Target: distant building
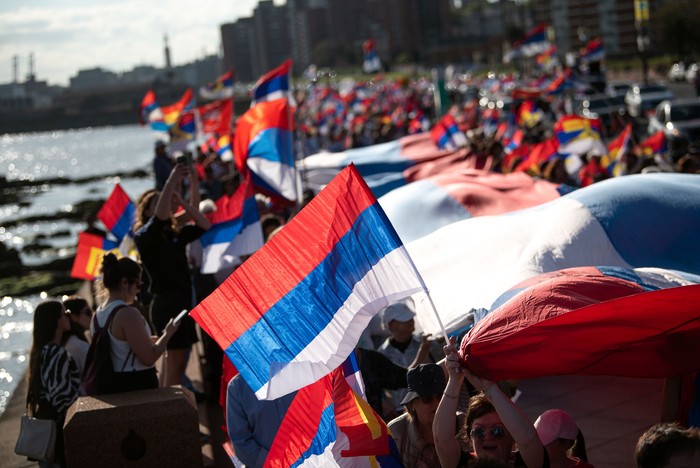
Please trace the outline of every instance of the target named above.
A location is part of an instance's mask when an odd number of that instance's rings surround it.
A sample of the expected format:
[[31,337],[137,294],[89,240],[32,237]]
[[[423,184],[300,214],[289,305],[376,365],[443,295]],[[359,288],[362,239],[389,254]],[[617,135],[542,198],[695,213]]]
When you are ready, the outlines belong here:
[[114,72],[97,67],[83,70],[79,70],[76,76],[70,78],[70,83],[69,87],[73,90],[80,91],[91,90],[118,85],[120,82],[119,76]]
[[[597,37],[602,38],[607,56],[619,57],[638,53],[637,44],[637,33],[634,20],[634,2],[627,0],[531,0],[532,15],[536,23],[546,23],[554,28],[557,47],[561,53],[578,51],[587,41]],[[658,4],[658,0],[650,0],[649,4],[652,9]]]

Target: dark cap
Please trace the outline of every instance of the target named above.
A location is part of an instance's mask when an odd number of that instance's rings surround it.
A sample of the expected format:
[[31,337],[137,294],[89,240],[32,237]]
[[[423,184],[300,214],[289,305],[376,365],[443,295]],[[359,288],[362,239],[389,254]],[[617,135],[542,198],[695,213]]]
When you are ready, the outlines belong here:
[[408,392],[401,402],[402,406],[410,402],[419,397],[440,394],[444,391],[446,384],[444,372],[441,366],[433,363],[423,364],[409,370],[406,375]]
[[686,153],[692,155],[700,155],[700,142],[693,142],[689,144],[688,144],[687,148]]
[[166,147],[166,143],[165,142],[161,140],[157,140],[155,143],[155,148],[159,148]]

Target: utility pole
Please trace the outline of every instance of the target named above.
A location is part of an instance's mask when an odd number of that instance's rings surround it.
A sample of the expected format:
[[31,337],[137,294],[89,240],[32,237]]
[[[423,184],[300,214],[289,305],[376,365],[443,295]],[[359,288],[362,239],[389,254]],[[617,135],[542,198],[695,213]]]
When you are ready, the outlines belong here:
[[635,26],[638,34],[637,37],[637,41],[638,49],[641,55],[643,79],[644,84],[648,84],[648,74],[647,53],[649,46],[649,29],[648,25],[649,21],[649,7],[648,0],[634,0],[635,22]]

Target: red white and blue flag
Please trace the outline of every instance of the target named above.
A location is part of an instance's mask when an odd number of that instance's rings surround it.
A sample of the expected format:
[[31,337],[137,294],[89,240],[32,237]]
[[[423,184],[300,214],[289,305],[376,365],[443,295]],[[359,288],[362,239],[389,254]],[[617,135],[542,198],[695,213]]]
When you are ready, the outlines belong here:
[[467,145],[466,135],[462,132],[460,130],[451,114],[446,114],[438,121],[430,132],[432,137],[439,149],[454,150]]
[[693,373],[700,369],[696,357],[700,351],[700,321],[697,314],[697,304],[700,299],[699,277],[685,273],[655,269],[632,269],[602,266],[573,268],[536,276],[512,289],[498,301],[497,307],[475,326],[465,338],[461,346],[470,370],[488,379],[499,380],[506,378],[525,379],[566,374],[620,376],[638,378],[661,378]]
[[199,89],[199,94],[203,99],[216,100],[231,98],[233,95],[234,75],[233,70],[230,70],[217,78],[214,82],[208,83]]
[[299,185],[293,150],[293,138],[294,124],[290,114],[290,106],[286,98],[272,101],[261,102],[244,113],[238,120],[235,132],[234,142],[235,148],[234,152],[237,169],[243,174],[250,170],[255,185],[259,191],[291,201],[297,200],[299,192]]
[[287,98],[292,106],[296,106],[291,90],[291,80],[290,78],[292,63],[291,59],[288,59],[279,66],[262,76],[256,83],[251,93],[251,108],[257,104],[263,102],[276,100],[282,98]]
[[424,290],[423,282],[401,242],[369,188],[352,165],[343,171],[278,233],[229,276],[220,287],[190,313],[204,330],[216,340],[259,399],[274,399],[311,384],[339,367],[352,351],[371,318],[388,305],[410,295]]
[[[574,191],[544,204],[498,216],[482,216],[455,222],[406,245],[429,289],[435,305],[448,332],[460,328],[468,309],[490,308],[496,299],[513,285],[538,274],[578,266],[602,265],[629,268],[654,267],[700,274],[700,247],[696,234],[700,228],[700,175],[666,173],[635,175],[611,178]],[[431,308],[416,300],[417,317],[425,333],[441,333]]]
[[133,237],[132,229],[135,221],[136,213],[136,206],[118,182],[109,196],[98,212],[97,217],[114,236],[119,243],[125,236],[130,235]]
[[156,98],[154,90],[149,90],[142,100],[139,113],[141,125],[143,126],[148,124],[154,132],[163,133],[166,137],[168,128],[163,117],[163,112]]
[[400,455],[385,423],[362,398],[357,395],[347,380],[349,375],[345,372],[345,363],[342,368],[338,368],[331,373],[314,383],[299,390],[286,411],[263,466],[298,467],[302,466],[379,467],[402,467]]
[[585,47],[582,51],[580,55],[580,60],[585,63],[600,61],[605,58],[605,52],[603,42],[599,37],[588,42]]
[[370,39],[365,41],[362,46],[363,50],[363,71],[366,73],[374,73],[378,72],[382,70],[382,65],[379,57],[376,50],[376,42]]
[[261,223],[249,174],[233,195],[220,197],[216,202],[217,210],[212,213],[210,217],[212,227],[199,238],[202,246],[202,259],[201,272],[205,274],[214,273],[237,263],[239,257],[251,254],[258,250],[264,244]]

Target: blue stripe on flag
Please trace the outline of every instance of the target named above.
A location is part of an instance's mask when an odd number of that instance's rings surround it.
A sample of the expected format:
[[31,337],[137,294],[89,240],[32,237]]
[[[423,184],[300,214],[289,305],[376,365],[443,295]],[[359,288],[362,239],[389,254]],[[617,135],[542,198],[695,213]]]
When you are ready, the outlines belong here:
[[253,99],[257,101],[269,94],[279,91],[289,91],[289,82],[288,75],[284,74],[262,83],[255,89]]
[[269,128],[258,133],[254,139],[250,142],[248,156],[250,158],[256,157],[276,162],[280,162],[289,166],[294,166],[294,157],[292,151],[292,133],[288,130],[277,128]]
[[611,266],[597,266],[596,268],[602,273],[607,276],[613,277],[637,284],[642,287],[647,291],[651,291],[661,289],[658,287],[647,283],[633,270],[627,268]]
[[[352,292],[355,285],[385,256],[403,244],[395,233],[387,233],[385,226],[389,223],[380,207],[376,203],[363,211],[350,229],[339,241],[322,261],[298,284],[267,311],[265,315],[228,347],[225,351],[232,361],[238,363],[238,369],[255,393],[271,378],[272,363],[290,363],[332,320]],[[383,237],[370,242],[358,233],[371,232]],[[327,291],[336,291],[333,296],[326,295]],[[284,343],[285,349],[280,348],[279,343]]]
[[207,247],[215,244],[228,243],[241,231],[243,224],[242,218],[236,218],[236,219],[216,224],[203,234],[199,239],[203,247]]
[[334,404],[332,403],[322,412],[317,432],[312,441],[310,446],[300,457],[296,462],[290,465],[290,468],[297,467],[301,465],[309,458],[314,455],[319,455],[323,454],[327,447],[336,440],[336,429],[334,411]]
[[131,231],[135,217],[135,206],[131,203],[127,205],[125,210],[119,218],[116,223],[111,230],[115,237],[120,240],[124,238]]

